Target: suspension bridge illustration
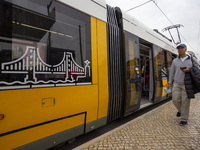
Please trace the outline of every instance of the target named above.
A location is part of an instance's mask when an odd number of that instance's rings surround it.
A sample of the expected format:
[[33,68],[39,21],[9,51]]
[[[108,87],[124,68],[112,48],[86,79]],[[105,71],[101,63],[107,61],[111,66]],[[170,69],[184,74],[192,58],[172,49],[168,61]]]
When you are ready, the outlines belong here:
[[[4,74],[18,74],[25,75],[24,81],[14,81],[12,82],[0,81],[0,84],[11,85],[17,84],[24,85],[31,83],[33,84],[44,83],[54,83],[52,84],[61,83],[72,83],[76,81],[80,78],[84,78],[88,76],[91,76],[90,71],[90,61],[87,60],[83,62],[85,62],[85,66],[83,67],[79,66],[75,61],[71,52],[64,52],[63,58],[61,62],[58,64],[54,65],[50,65],[44,62],[40,56],[39,51],[39,49],[34,47],[28,46],[26,49],[25,53],[18,59],[10,62],[6,62],[1,64],[1,73]],[[39,74],[40,75],[47,75],[45,76],[52,75],[50,76],[62,75],[63,78],[60,78],[56,80],[44,80],[38,79]]]

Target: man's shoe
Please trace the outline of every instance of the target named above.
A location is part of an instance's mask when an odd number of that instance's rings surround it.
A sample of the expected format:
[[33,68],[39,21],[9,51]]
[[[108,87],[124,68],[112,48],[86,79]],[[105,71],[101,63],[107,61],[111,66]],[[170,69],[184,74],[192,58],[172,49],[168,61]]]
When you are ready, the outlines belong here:
[[180,126],[184,126],[187,125],[187,121],[181,121],[180,124]]
[[179,112],[177,112],[176,116],[179,117],[181,116],[181,113]]

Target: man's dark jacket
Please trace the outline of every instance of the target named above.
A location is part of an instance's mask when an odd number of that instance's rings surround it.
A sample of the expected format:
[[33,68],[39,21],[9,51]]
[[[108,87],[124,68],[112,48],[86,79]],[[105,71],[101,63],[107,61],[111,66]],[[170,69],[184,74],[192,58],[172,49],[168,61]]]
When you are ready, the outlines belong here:
[[199,92],[200,92],[200,71],[199,66],[196,61],[193,61],[193,58],[191,58],[193,63],[193,67],[191,69],[190,67],[190,72],[185,73],[184,83],[185,85],[187,95],[189,99],[194,98],[196,97],[193,95]]

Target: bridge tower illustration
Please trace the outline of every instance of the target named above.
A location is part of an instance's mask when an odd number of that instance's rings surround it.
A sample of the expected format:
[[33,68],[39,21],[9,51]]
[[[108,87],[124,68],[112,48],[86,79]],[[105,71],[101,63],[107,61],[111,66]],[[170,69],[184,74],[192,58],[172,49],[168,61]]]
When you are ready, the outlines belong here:
[[[80,66],[74,61],[73,56],[71,52],[64,52],[63,58],[61,62],[58,64],[54,65],[50,65],[44,62],[41,58],[39,53],[39,49],[34,47],[28,46],[26,49],[25,53],[19,59],[9,62],[2,63],[1,66],[2,73],[13,74],[23,74],[27,76],[24,79],[24,83],[39,83],[37,76],[39,74],[43,74],[49,75],[47,74],[60,75],[62,74],[66,76],[65,77],[64,82],[72,82],[76,81],[80,78],[82,78],[86,77],[86,70],[89,70],[89,76],[90,76],[90,61],[86,60],[85,63],[85,68]],[[85,69],[88,68],[89,68],[89,69]]]

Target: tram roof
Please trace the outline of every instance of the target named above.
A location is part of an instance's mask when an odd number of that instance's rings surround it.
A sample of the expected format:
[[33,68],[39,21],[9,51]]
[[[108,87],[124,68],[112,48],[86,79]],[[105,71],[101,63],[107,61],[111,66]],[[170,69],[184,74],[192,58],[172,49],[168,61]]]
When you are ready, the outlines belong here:
[[135,18],[124,11],[122,9],[123,16],[123,20],[124,30],[129,32],[149,42],[161,47],[162,48],[167,50],[173,53],[178,54],[176,49],[176,45],[171,42],[167,39],[161,36],[161,35],[154,31],[150,28],[139,21]]

